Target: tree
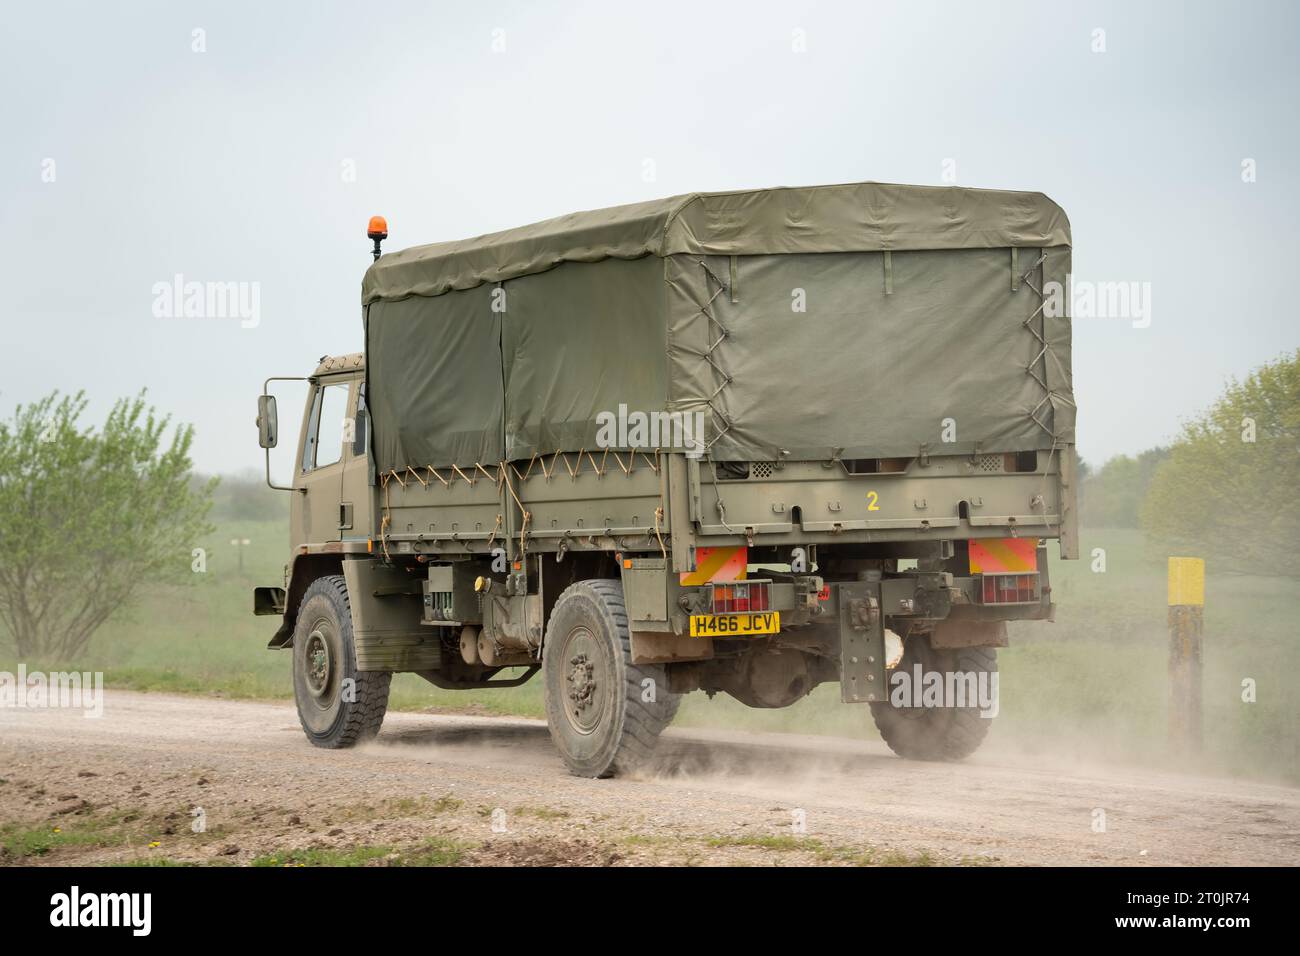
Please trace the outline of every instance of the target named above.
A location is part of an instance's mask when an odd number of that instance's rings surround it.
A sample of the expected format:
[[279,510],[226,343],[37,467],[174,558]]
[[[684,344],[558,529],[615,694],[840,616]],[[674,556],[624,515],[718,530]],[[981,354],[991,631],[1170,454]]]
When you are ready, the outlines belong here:
[[0,616],[19,658],[44,656],[67,660],[81,650],[94,632],[147,585],[190,573],[191,551],[200,537],[214,530],[205,521],[216,479],[196,488],[190,484],[192,427],[179,426],[165,439],[171,422],[145,403],[144,394],[116,402],[100,432],[78,425],[87,403],[82,393],[62,397],[56,392],[32,404],[18,406],[11,421],[0,422]]
[[1168,456],[1168,448],[1158,447],[1139,453],[1136,457],[1120,455],[1107,460],[1101,468],[1082,477],[1080,481],[1080,506],[1083,523],[1089,528],[1112,527],[1138,528],[1139,524],[1139,512],[1150,482],[1160,462]]
[[1300,350],[1254,370],[1243,382],[1231,381],[1221,398],[1204,414],[1185,425],[1167,460],[1157,468],[1141,511],[1142,526],[1153,539],[1171,548],[1183,549],[1217,562],[1220,566],[1268,574],[1300,574],[1300,497],[1297,493],[1297,477],[1300,473],[1300,355]]

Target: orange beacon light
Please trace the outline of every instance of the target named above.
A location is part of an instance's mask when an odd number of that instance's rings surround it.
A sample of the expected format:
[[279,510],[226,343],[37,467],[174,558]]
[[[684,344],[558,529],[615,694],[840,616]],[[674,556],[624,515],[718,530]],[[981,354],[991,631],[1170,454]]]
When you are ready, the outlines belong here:
[[388,228],[386,220],[383,216],[376,215],[371,217],[369,221],[367,235],[374,243],[372,253],[373,257],[376,261],[381,256],[381,242],[388,237]]

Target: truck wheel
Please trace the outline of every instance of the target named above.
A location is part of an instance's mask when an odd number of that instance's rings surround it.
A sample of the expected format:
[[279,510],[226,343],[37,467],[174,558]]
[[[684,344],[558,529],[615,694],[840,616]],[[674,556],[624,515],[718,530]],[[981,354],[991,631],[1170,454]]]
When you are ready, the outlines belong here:
[[664,667],[632,664],[628,619],[620,581],[599,579],[576,583],[565,590],[557,600],[548,623],[543,652],[545,703],[550,735],[571,773],[595,779],[634,769],[650,758],[659,736],[675,715],[681,696],[668,691]]
[[388,701],[391,672],[357,672],[350,604],[344,577],[340,574],[317,578],[307,589],[299,608],[293,638],[293,671],[295,695],[300,722],[310,742],[315,746],[331,749],[350,747],[377,734],[384,718]]
[[[869,704],[876,726],[885,742],[893,752],[904,758],[935,761],[964,759],[978,749],[990,729],[992,718],[982,716],[979,706],[895,707],[889,700]],[[972,647],[955,650],[932,649],[928,637],[917,635],[908,640],[901,661],[890,675],[902,671],[914,682],[916,664],[921,665],[923,675],[933,672],[975,674],[978,687],[987,686],[988,676],[997,673],[996,651],[988,647]]]

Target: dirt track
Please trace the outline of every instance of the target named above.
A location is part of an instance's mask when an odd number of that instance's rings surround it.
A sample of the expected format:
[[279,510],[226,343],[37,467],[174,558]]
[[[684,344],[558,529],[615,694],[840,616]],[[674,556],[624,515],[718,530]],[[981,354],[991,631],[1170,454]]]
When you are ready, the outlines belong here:
[[[104,717],[86,720],[79,712],[0,709],[0,823],[13,832],[58,832],[70,843],[39,852],[0,851],[5,863],[110,862],[141,858],[237,863],[304,850],[384,847],[376,861],[414,860],[431,839],[462,863],[699,864],[887,863],[1272,865],[1300,863],[1300,790],[1254,783],[1116,769],[1035,767],[993,754],[952,766],[903,762],[877,744],[829,738],[669,730],[656,772],[637,779],[583,780],[566,774],[541,723],[520,719],[390,713],[379,740],[355,751],[314,750],[302,737],[292,705],[108,691]],[[202,806],[207,830],[192,833],[192,811]],[[1106,833],[1093,832],[1094,808],[1106,812]],[[796,811],[802,811],[807,833],[793,829]]]

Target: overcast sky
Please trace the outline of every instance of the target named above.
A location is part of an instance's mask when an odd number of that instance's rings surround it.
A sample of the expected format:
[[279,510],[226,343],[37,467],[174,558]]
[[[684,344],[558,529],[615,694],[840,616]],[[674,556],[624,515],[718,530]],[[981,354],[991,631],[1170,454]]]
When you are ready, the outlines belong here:
[[[0,41],[0,267],[3,279],[0,415],[53,389],[88,391],[98,421],[113,399],[147,386],[153,403],[196,427],[195,465],[219,473],[260,466],[253,408],[263,377],[308,374],[319,355],[360,349],[360,278],[370,261],[364,225],[373,212],[388,216],[392,248],[479,234],[573,211],[694,191],[871,180],[938,185],[953,167],[960,185],[1043,191],[1063,206],[1072,220],[1076,277],[1151,282],[1151,326],[1113,319],[1076,320],[1074,360],[1080,454],[1093,462],[1169,440],[1183,418],[1211,402],[1226,380],[1300,344],[1295,308],[1285,292],[1299,261],[1300,4],[1290,3],[684,3],[64,3],[7,4]],[[259,283],[261,321],[157,317],[155,284],[185,280]],[[1256,182],[1242,182],[1244,159],[1255,160]],[[298,409],[280,411],[296,427]]]

